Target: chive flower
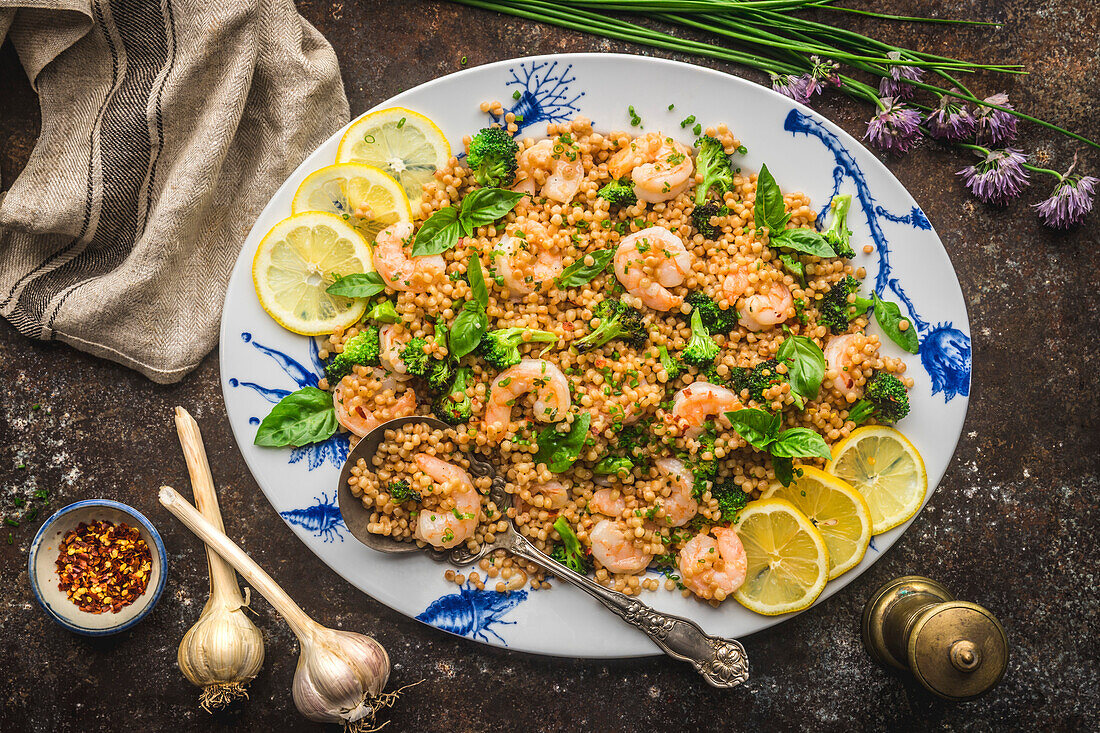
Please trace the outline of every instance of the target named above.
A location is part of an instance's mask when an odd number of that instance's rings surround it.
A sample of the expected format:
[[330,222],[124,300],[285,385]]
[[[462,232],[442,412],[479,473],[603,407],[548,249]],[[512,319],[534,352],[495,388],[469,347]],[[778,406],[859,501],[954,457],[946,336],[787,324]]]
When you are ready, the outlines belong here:
[[[880,81],[879,87],[880,97],[890,97],[901,100],[913,99],[917,88],[913,86],[908,81],[921,81],[924,71],[917,67],[902,65],[892,65],[889,69],[889,76],[883,77]],[[886,54],[890,60],[898,61],[902,58],[900,52],[893,51]]]
[[821,93],[830,86],[837,87],[841,86],[841,81],[838,73],[839,69],[839,63],[813,55],[811,57],[812,67],[810,71],[800,75],[787,74],[779,75],[769,72],[774,90],[800,103],[808,105],[814,95]]
[[[974,114],[976,125],[975,140],[977,144],[987,147],[1012,142],[1017,138],[1017,118],[1005,111],[991,107],[979,105]],[[1007,109],[1014,109],[1009,103],[1007,93],[997,93],[982,100],[989,104],[994,104]]]
[[1067,229],[1080,223],[1091,210],[1096,191],[1096,186],[1100,181],[1097,177],[1076,175],[1071,176],[1067,173],[1059,182],[1050,197],[1040,203],[1031,205],[1037,210],[1040,219],[1044,225],[1052,228]]
[[810,96],[807,90],[807,85],[810,79],[809,74],[799,75],[778,75],[770,72],[772,85],[772,89],[787,97],[802,104],[809,104]]
[[1002,150],[984,151],[982,160],[957,172],[970,192],[984,203],[1003,204],[1020,195],[1023,189],[1030,184],[1027,172],[1024,168],[1027,158],[1019,149],[1007,148]]
[[939,106],[925,118],[925,125],[931,136],[937,139],[947,141],[960,141],[968,138],[975,133],[977,122],[965,104],[961,103],[957,98],[945,95],[940,98]]
[[920,137],[920,127],[921,117],[918,111],[908,107],[898,99],[891,97],[886,97],[879,100],[882,106],[881,110],[869,120],[864,138],[869,140],[872,146],[883,152],[897,154],[904,154],[914,147]]

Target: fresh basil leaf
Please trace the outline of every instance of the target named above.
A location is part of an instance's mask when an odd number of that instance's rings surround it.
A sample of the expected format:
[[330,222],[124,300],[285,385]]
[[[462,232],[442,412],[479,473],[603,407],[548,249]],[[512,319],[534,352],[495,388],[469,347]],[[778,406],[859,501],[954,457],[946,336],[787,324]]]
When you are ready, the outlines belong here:
[[786,213],[782,192],[766,165],[762,165],[757,180],[754,213],[755,227],[761,228],[766,226],[773,235],[781,232],[791,217]]
[[630,473],[636,464],[628,457],[608,456],[600,460],[593,469],[593,473],[597,475],[609,475],[614,474],[625,475]]
[[760,450],[765,450],[775,441],[781,421],[780,415],[774,415],[758,408],[745,408],[740,410],[725,413],[726,418],[730,421],[735,431],[754,447]]
[[381,276],[376,272],[357,273],[339,277],[326,289],[327,294],[350,298],[364,298],[373,296],[385,290],[385,283]]
[[805,285],[805,269],[803,263],[794,255],[786,253],[780,253],[779,257],[783,267],[791,274],[798,278],[800,283]]
[[254,441],[256,445],[277,447],[290,446],[297,447],[326,440],[336,432],[338,425],[335,413],[332,394],[311,386],[289,394],[277,403],[260,424]]
[[781,482],[784,486],[789,486],[794,479],[793,462],[791,458],[787,457],[783,457],[773,456],[772,461],[774,473],[777,480]]
[[412,250],[412,256],[419,256],[439,254],[452,248],[457,244],[460,234],[460,226],[458,222],[458,210],[450,205],[436,212],[423,223],[416,234]]
[[825,258],[836,257],[832,248],[821,234],[813,230],[804,228],[795,228],[774,232],[770,236],[770,246],[799,252]]
[[801,336],[788,336],[777,351],[777,359],[787,364],[789,384],[796,393],[806,399],[816,398],[826,371],[826,362],[823,352],[812,339]]
[[[901,314],[900,307],[895,303],[882,300],[876,293],[872,293],[875,319],[885,334],[900,347],[910,353],[915,354],[919,352],[919,338],[911,321]],[[899,327],[902,322],[908,323],[907,329],[903,330]]]
[[458,219],[463,232],[467,236],[472,236],[474,229],[495,222],[512,210],[515,206],[526,194],[498,188],[481,188],[475,190],[463,198]]
[[479,257],[476,252],[472,252],[469,257],[467,269],[467,276],[473,295],[483,308],[487,308],[489,297]]
[[454,358],[458,359],[472,352],[478,345],[481,339],[488,330],[488,319],[485,309],[478,300],[464,302],[459,313],[451,325],[448,337],[450,353]]
[[551,472],[558,473],[566,471],[578,458],[587,436],[591,418],[590,412],[583,412],[576,416],[568,433],[559,433],[553,425],[543,428],[537,436],[538,451],[535,457],[536,463],[544,463]]
[[773,456],[784,457],[817,457],[827,459],[831,459],[831,450],[820,434],[811,429],[798,427],[789,429],[782,432],[771,446],[770,451]]
[[594,263],[590,266],[585,264],[583,256],[575,262],[564,269],[556,281],[560,288],[579,287],[586,284],[604,271],[614,255],[614,249],[602,249],[588,253],[594,258]]

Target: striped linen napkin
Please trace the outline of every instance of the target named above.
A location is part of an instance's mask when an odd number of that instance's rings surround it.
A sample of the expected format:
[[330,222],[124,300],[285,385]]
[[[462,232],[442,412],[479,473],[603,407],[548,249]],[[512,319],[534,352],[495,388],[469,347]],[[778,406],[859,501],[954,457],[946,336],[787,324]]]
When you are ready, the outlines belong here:
[[348,120],[348,107],[334,50],[287,0],[0,0],[0,41],[9,36],[41,103],[43,129],[26,167],[0,199],[0,313],[28,337],[58,340],[137,370],[156,382],[178,382],[216,345],[219,318],[229,274],[249,228],[274,190],[306,155]]

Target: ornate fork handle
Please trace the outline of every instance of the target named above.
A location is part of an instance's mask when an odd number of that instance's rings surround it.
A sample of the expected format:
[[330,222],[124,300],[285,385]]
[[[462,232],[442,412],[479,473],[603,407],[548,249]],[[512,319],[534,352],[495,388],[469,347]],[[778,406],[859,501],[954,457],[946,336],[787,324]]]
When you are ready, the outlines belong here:
[[541,568],[583,590],[626,621],[648,635],[665,653],[680,660],[690,662],[710,685],[720,688],[730,688],[744,683],[748,678],[748,660],[743,646],[737,641],[708,635],[694,622],[675,615],[658,612],[640,601],[604,587],[554,561],[523,536],[512,532],[509,551],[535,563]]

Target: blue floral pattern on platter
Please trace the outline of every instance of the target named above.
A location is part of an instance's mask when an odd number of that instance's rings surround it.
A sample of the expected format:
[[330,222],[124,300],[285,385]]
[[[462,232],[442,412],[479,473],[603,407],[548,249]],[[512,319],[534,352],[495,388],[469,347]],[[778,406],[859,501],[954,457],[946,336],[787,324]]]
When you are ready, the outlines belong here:
[[[296,390],[311,386],[316,387],[320,378],[324,375],[324,362],[319,356],[319,349],[316,339],[310,338],[309,357],[312,368],[308,368],[286,353],[256,342],[250,332],[241,332],[241,339],[275,362],[296,385]],[[305,459],[310,472],[328,462],[338,468],[342,466],[350,451],[349,434],[339,431],[326,441],[292,449],[289,454],[289,463],[294,464]],[[230,378],[227,383],[234,388],[245,387],[251,389],[270,403],[277,403],[295,390],[266,387],[253,382]],[[252,417],[249,422],[254,425],[259,425],[259,418]]]
[[[865,177],[854,158],[837,137],[820,122],[796,109],[791,109],[785,120],[783,128],[794,135],[802,134],[818,138],[835,157],[833,196],[837,194],[844,179],[849,177],[855,186],[857,198],[866,217],[879,259],[879,269],[875,280],[874,291],[885,300],[887,288],[904,304],[920,338],[920,359],[932,382],[932,395],[943,393],[946,403],[959,394],[969,395],[971,369],[971,342],[969,336],[954,327],[950,321],[932,326],[921,317],[895,277],[891,277],[890,247],[879,219],[895,223],[903,223],[921,230],[931,230],[931,226],[923,212],[916,207],[904,215],[891,214],[879,206],[871,193]],[[827,203],[818,216],[819,225],[823,220],[828,208]]]
[[[584,92],[573,94],[569,85],[577,79],[571,75],[572,63],[559,67],[559,62],[542,62],[520,63],[517,68],[508,69],[512,78],[505,85],[516,101],[507,111],[516,115],[517,134],[533,124],[567,121],[580,111],[578,103]],[[504,125],[504,118],[489,114],[493,121]]]
[[335,492],[330,500],[327,493],[322,493],[320,498],[315,497],[315,504],[305,508],[278,512],[287,522],[313,532],[315,537],[322,538],[325,543],[331,542],[335,539],[345,540],[340,528],[346,529],[337,501],[337,496]]
[[516,621],[504,621],[503,616],[527,599],[529,591],[523,590],[499,592],[493,590],[479,590],[468,582],[456,593],[444,595],[431,602],[425,610],[414,618],[445,631],[477,640],[488,641],[488,634],[493,635],[503,646],[508,645],[493,628],[497,624],[514,625]]

